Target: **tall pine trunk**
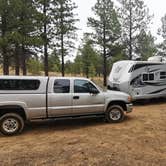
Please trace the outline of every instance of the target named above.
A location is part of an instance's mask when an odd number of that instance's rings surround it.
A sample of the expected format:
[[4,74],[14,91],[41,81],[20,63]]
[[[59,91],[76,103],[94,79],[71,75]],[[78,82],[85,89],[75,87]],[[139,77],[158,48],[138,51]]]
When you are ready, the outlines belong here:
[[16,43],[15,50],[15,75],[20,75],[20,61],[19,52],[19,48],[17,44]]
[[106,53],[106,49],[104,45],[103,47],[103,84],[106,88],[107,84],[107,62]]
[[[7,51],[7,44],[5,43],[6,44],[2,43],[5,45],[2,46],[2,50],[3,64],[3,74],[5,75],[9,75],[9,59]],[[2,35],[2,39],[6,37],[5,36],[7,31],[7,22],[6,17],[4,14],[1,19],[1,27]]]
[[103,25],[103,84],[106,88],[107,84],[107,62],[106,47],[106,29],[105,25],[106,23],[104,18]]
[[22,57],[21,55],[22,63],[22,69],[23,75],[27,75],[27,71],[26,58],[26,51],[24,45],[22,45]]
[[129,60],[132,60],[132,53],[133,52],[132,48],[133,50],[132,45],[132,9],[130,6],[130,21],[129,34]]
[[[64,41],[63,28],[63,15],[62,11],[63,13],[62,9],[61,12],[60,18],[61,32],[61,61],[62,59],[61,66],[61,73],[64,78],[65,75],[64,61]],[[63,7],[61,2],[60,6],[61,4],[61,9],[64,8]]]
[[46,6],[46,0],[44,0],[43,8],[43,12],[45,17],[44,24],[44,66],[45,76],[48,76],[49,75],[48,70],[48,50],[47,35],[47,29],[46,16],[47,12],[46,14],[47,11]]
[[47,44],[44,44],[44,66],[45,76],[48,76],[48,48]]
[[85,72],[87,78],[89,78],[89,65],[86,65]]
[[2,49],[3,63],[3,74],[5,75],[9,75],[9,58],[8,57],[6,48],[5,47]]
[[63,77],[65,76],[65,72],[64,69],[65,71],[64,66],[64,45],[63,34],[61,34],[61,55],[62,61],[61,72]]

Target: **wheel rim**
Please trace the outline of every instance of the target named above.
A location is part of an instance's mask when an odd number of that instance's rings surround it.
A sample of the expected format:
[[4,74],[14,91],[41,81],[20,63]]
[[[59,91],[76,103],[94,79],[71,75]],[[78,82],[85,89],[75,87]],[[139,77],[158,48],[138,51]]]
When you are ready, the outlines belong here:
[[120,119],[121,117],[121,111],[119,109],[115,108],[111,110],[110,113],[110,118],[115,121]]
[[15,130],[16,132],[19,126],[19,124],[17,120],[13,118],[10,118],[6,119],[3,123],[3,128],[6,132],[11,133],[15,132]]

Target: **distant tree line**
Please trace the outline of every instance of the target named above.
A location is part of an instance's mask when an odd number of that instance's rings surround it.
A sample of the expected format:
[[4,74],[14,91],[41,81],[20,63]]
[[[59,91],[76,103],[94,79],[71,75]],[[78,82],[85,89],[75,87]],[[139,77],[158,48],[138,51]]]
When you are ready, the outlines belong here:
[[75,23],[80,20],[78,20],[75,10],[77,7],[75,3],[71,0],[0,0],[0,63],[1,63],[4,75],[10,75],[10,68],[14,69],[16,75],[27,75],[27,71],[33,74],[40,74],[42,70],[47,77],[50,72],[58,72],[64,77],[65,73],[75,75],[82,75],[88,77],[100,76],[103,75],[103,83],[105,87],[108,73],[110,72],[112,63],[118,60],[127,59],[134,59],[147,60],[148,57],[158,54],[164,56],[166,51],[166,14],[161,20],[162,24],[157,33],[162,36],[163,40],[160,44],[155,44],[155,38],[149,30],[149,24],[151,23],[153,16],[149,14],[149,10],[142,0],[116,0],[119,4],[117,8],[111,0],[96,0],[96,3],[92,9],[94,16],[88,18],[87,25],[92,29],[92,33],[85,32],[81,43],[77,51],[77,54],[73,62],[70,60],[75,44],[77,27]]

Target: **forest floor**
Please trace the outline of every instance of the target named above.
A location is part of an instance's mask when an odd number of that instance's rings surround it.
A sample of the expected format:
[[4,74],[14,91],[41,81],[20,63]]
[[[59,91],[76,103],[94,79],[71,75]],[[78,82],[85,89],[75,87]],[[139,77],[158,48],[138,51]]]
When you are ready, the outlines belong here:
[[159,101],[155,101],[144,104],[135,104],[133,112],[127,115],[127,116],[123,122],[116,124],[110,124],[106,123],[101,119],[90,119],[57,121],[37,122],[27,125],[22,134],[17,136],[7,137],[0,135],[0,165],[5,166],[39,166],[43,165],[52,166],[87,166],[91,165],[102,166],[166,166],[166,100]]

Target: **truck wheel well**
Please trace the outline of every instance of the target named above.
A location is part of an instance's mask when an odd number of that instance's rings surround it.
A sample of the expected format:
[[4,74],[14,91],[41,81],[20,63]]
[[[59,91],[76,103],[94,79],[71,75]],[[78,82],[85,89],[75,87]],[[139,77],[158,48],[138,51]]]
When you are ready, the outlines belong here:
[[114,105],[118,105],[122,107],[124,111],[125,110],[126,111],[127,110],[125,102],[121,101],[113,101],[109,103],[107,109],[111,106]]
[[0,107],[0,117],[7,113],[15,113],[19,115],[25,120],[26,120],[26,116],[25,112],[23,108],[19,106],[4,106]]

